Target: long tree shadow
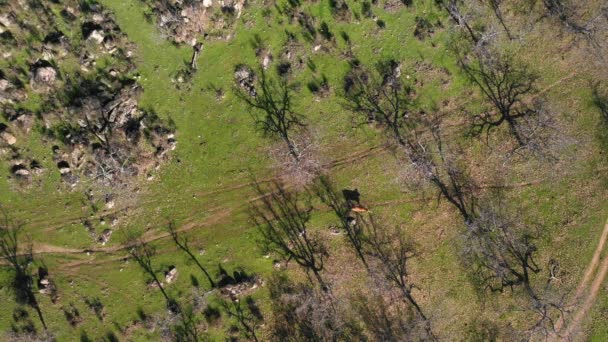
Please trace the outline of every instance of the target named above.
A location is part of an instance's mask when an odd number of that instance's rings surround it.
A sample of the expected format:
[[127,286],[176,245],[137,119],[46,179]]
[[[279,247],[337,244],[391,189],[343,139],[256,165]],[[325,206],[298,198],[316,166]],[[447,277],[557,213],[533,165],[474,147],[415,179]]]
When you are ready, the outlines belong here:
[[[198,319],[196,313],[190,304],[183,305],[168,294],[157,274],[157,270],[154,265],[153,259],[156,254],[156,249],[135,235],[131,235],[127,237],[126,245],[132,258],[136,260],[141,269],[150,277],[165,299],[169,317],[171,334],[174,340],[179,341],[198,342],[201,338],[201,333],[198,328]],[[142,321],[146,321],[148,317],[140,307],[137,311],[138,315]]]
[[258,228],[261,234],[263,247],[278,254],[285,262],[294,261],[305,270],[306,274],[312,273],[324,291],[330,291],[321,275],[328,253],[321,239],[315,234],[306,231],[311,215],[312,207],[309,194],[287,190],[280,182],[276,181],[264,188],[257,182],[254,186],[260,197],[258,204],[252,205],[250,211],[252,221]]
[[[300,152],[293,139],[292,134],[296,129],[305,127],[302,116],[293,111],[292,104],[294,89],[294,85],[289,83],[287,77],[281,76],[274,78],[269,78],[267,73],[263,68],[259,68],[257,73],[247,66],[242,65],[236,67],[236,84],[234,88],[237,97],[244,101],[250,108],[255,110],[253,113],[253,117],[257,126],[266,136],[279,138],[286,144],[289,153],[294,160],[300,160]],[[255,114],[255,111],[262,112],[262,115]]]
[[176,246],[185,253],[186,253],[189,259],[192,260],[203,273],[209,282],[211,287],[214,288],[216,285],[214,281],[204,266],[200,262],[196,256],[193,252],[188,242],[188,238],[184,236],[180,236],[173,221],[168,223],[167,228],[166,228]]
[[21,236],[24,228],[23,224],[17,223],[11,219],[8,212],[4,207],[0,206],[0,256],[7,261],[8,267],[13,274],[11,278],[10,287],[13,292],[17,303],[27,305],[35,310],[45,331],[48,329],[35,294],[34,280],[31,274],[30,267],[33,261],[32,245],[31,241],[23,241]]
[[353,60],[349,71],[344,78],[344,87],[342,95],[345,107],[357,114],[357,119],[361,125],[376,121],[384,129],[389,142],[394,142],[398,148],[405,155],[406,160],[399,158],[403,168],[413,168],[419,177],[431,183],[449,203],[457,209],[465,221],[469,221],[474,213],[476,202],[473,192],[476,186],[464,167],[458,150],[453,150],[443,137],[440,128],[441,116],[417,109],[417,105],[410,86],[402,80],[399,63],[393,60],[379,62],[374,69],[367,67],[357,60]]

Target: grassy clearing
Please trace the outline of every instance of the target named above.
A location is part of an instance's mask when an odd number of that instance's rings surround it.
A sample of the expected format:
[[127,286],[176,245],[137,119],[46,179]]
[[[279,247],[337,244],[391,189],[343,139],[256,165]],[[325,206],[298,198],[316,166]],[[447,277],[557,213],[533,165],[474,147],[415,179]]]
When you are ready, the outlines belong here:
[[[178,145],[170,164],[164,166],[152,181],[143,181],[136,201],[130,204],[125,218],[109,246],[119,245],[121,230],[146,230],[148,235],[158,234],[169,217],[181,227],[191,228],[186,232],[193,242],[205,248],[202,263],[214,272],[220,262],[228,271],[239,267],[267,278],[273,270],[272,258],[265,258],[256,241],[257,235],[248,218],[246,200],[256,195],[250,187],[232,188],[250,182],[253,176],[263,179],[273,176],[265,148],[271,143],[254,130],[250,113],[231,91],[235,64],[257,62],[250,42],[259,34],[276,57],[285,40],[284,29],[300,33],[299,25],[280,22],[276,13],[266,20],[260,3],[250,3],[238,23],[235,39],[206,43],[199,59],[199,70],[188,87],[172,82],[178,72],[189,61],[191,49],[170,44],[144,16],[144,5],[136,0],[101,0],[113,12],[123,32],[136,44],[137,66],[144,92],[141,105],[176,123]],[[421,41],[412,36],[416,16],[447,20],[429,0],[410,8],[400,7],[390,13],[375,7],[374,12],[387,25],[382,29],[368,17],[348,23],[334,20],[326,0],[302,6],[320,22],[325,21],[334,35],[335,43],[322,42],[330,52],[313,52],[314,43],[301,40],[303,58],[316,66],[315,71],[305,66],[295,71],[295,80],[301,84],[294,110],[304,114],[328,161],[381,144],[381,134],[371,127],[352,129],[350,112],[345,111],[337,94],[348,66],[342,54],[348,48],[339,33],[348,32],[354,54],[365,63],[372,63],[380,57],[404,61],[404,72],[426,82],[417,91],[425,107],[441,106],[443,100],[462,97],[468,87],[446,47],[449,31],[440,28],[431,38]],[[498,314],[514,308],[506,293],[484,302],[471,286],[458,261],[460,219],[441,201],[417,201],[419,194],[402,190],[394,173],[397,166],[388,151],[330,170],[340,188],[358,188],[373,211],[402,226],[422,248],[413,265],[422,305],[430,308],[442,337],[460,336],[475,316],[483,315],[504,323],[526,324],[515,314]],[[581,138],[571,154],[585,154],[574,159],[577,165],[569,176],[514,190],[509,198],[522,204],[532,217],[541,218],[549,230],[539,243],[541,265],[556,257],[564,270],[561,287],[566,291],[575,288],[592,253],[608,212],[604,206],[607,194],[606,179],[596,172],[606,164],[594,139],[599,118],[589,105],[590,92],[584,87],[586,76],[582,75],[549,91],[549,97],[573,125],[572,130]],[[124,262],[125,250],[108,254],[43,254],[39,258],[49,269],[62,297],[56,305],[39,295],[43,312],[59,341],[70,340],[85,335],[92,339],[107,338],[111,332],[121,339],[140,341],[159,339],[158,333],[136,325],[141,319],[138,309],[150,316],[164,311],[164,303],[159,291],[146,288],[144,275],[133,261]],[[30,189],[18,190],[7,180],[8,170],[1,168],[0,202],[14,210],[16,218],[24,220],[34,242],[79,249],[96,247],[79,221],[83,217],[99,218],[83,200],[82,187],[72,191],[61,186],[58,175],[51,172]],[[153,243],[160,252],[154,263],[160,268],[175,264],[179,271],[178,281],[167,288],[171,295],[187,297],[192,288],[191,274],[197,278],[204,289],[207,285],[194,265],[187,263],[166,238]],[[568,63],[555,58],[539,67],[543,89],[571,73]],[[352,257],[339,239],[327,237],[332,249],[332,271],[336,278]],[[602,321],[608,304],[604,292],[588,325],[597,341],[606,336],[606,326]],[[329,97],[318,99],[305,88],[307,81],[325,74],[332,89]],[[11,303],[0,307],[0,332],[9,329],[14,306],[5,290],[1,292],[0,301]],[[450,73],[450,84],[445,88],[431,73],[416,71],[415,64],[424,62]],[[60,309],[72,303],[80,310],[83,320],[77,328],[68,325]],[[99,297],[105,306],[106,320],[100,321],[83,303],[83,298]],[[508,180],[514,183],[536,179],[528,166],[514,166]],[[322,211],[313,219],[313,228],[326,232],[334,217]],[[32,154],[42,156],[50,149],[34,135],[27,145]],[[527,47],[530,61],[542,59],[538,36]],[[473,142],[472,157],[483,157],[487,151],[481,142]],[[218,340],[225,336],[222,326],[212,326],[210,333]],[[224,89],[226,97],[218,102],[210,86]],[[255,293],[264,307],[267,292],[263,289]],[[360,3],[350,2],[351,9],[358,11]],[[46,169],[53,169],[50,161],[43,159]]]

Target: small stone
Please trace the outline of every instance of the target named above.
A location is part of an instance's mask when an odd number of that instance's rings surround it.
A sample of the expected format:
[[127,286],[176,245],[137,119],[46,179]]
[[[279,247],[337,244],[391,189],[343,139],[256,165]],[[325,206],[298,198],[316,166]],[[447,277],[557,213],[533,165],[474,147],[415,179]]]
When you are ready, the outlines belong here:
[[52,67],[48,66],[49,67],[42,67],[37,69],[35,75],[35,81],[48,84],[52,83],[55,81],[57,74],[56,70]]
[[15,170],[15,175],[19,176],[24,177],[28,176],[30,173],[27,169],[23,168],[24,169],[20,169],[16,171]]
[[61,162],[58,162],[57,166],[59,170],[60,174],[65,175],[65,174],[69,174],[71,171],[70,167],[68,162],[64,161],[59,161]]
[[54,57],[50,50],[45,50],[42,55],[41,58],[41,60],[49,61],[53,60]]
[[17,139],[11,134],[5,131],[1,133],[0,134],[0,138],[1,138],[9,145],[13,145],[16,143]]
[[170,266],[169,270],[165,273],[165,280],[168,284],[173,282],[177,277],[178,273],[176,267],[174,266]]
[[97,23],[98,24],[102,23],[104,21],[104,17],[100,14],[99,13],[95,13],[92,17],[93,22]]
[[264,69],[268,69],[273,58],[271,54],[266,54],[266,55],[263,60],[262,64]]
[[109,241],[112,234],[112,230],[110,229],[105,229],[99,237],[97,241],[103,245],[104,245]]
[[102,32],[98,30],[93,30],[87,39],[88,40],[95,42],[97,44],[101,44],[104,40],[105,38]]
[[0,91],[5,91],[11,87],[11,83],[7,80],[3,79],[0,79]]
[[12,22],[7,15],[1,15],[0,18],[0,24],[6,27],[8,27],[12,25]]

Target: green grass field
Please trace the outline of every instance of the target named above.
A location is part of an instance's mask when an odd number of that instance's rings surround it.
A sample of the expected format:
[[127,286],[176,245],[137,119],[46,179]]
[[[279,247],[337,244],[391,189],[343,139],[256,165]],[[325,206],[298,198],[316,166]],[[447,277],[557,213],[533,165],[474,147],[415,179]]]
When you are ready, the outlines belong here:
[[[193,79],[179,88],[173,80],[189,61],[193,50],[187,46],[176,46],[161,36],[155,24],[145,19],[146,5],[139,0],[99,0],[114,13],[117,24],[135,46],[135,62],[144,91],[139,105],[175,123],[177,147],[151,180],[140,179],[132,199],[118,202],[118,208],[93,210],[83,194],[87,188],[98,189],[96,183],[83,181],[72,190],[63,184],[50,157],[51,145],[35,134],[19,136],[19,145],[41,161],[47,170],[40,180],[24,188],[18,186],[9,177],[9,167],[0,168],[0,201],[16,220],[23,222],[34,243],[36,265],[45,265],[58,288],[59,300],[53,304],[47,296],[36,295],[48,326],[58,341],[112,340],[139,341],[159,340],[160,330],[143,326],[141,315],[160,315],[167,310],[160,292],[146,285],[147,276],[120,246],[127,231],[140,231],[151,237],[161,234],[167,222],[172,219],[196,247],[206,250],[198,259],[215,274],[219,263],[230,272],[239,268],[267,279],[274,270],[273,261],[259,246],[259,236],[248,215],[248,200],[257,196],[250,182],[275,177],[266,149],[273,142],[256,131],[250,110],[233,93],[235,65],[259,63],[251,43],[258,35],[278,57],[287,30],[300,35],[300,25],[287,23],[274,7],[258,1],[248,3],[236,24],[233,38],[228,41],[205,41]],[[298,53],[306,61],[302,67],[294,67],[293,78],[299,86],[292,108],[303,116],[326,162],[337,161],[371,149],[365,156],[327,169],[340,188],[358,188],[371,210],[403,228],[421,249],[411,266],[421,305],[428,308],[440,339],[463,340],[468,324],[478,317],[525,327],[527,316],[519,314],[509,292],[482,296],[474,290],[458,257],[462,224],[456,212],[429,187],[424,196],[404,188],[397,179],[398,166],[392,153],[382,147],[384,139],[380,130],[370,126],[352,127],[352,113],[345,109],[338,94],[349,63],[343,55],[348,48],[339,32],[348,32],[355,56],[368,65],[384,57],[402,61],[402,72],[424,82],[415,88],[422,107],[443,109],[444,99],[464,104],[472,111],[479,106],[479,94],[468,95],[470,86],[457,66],[455,57],[447,48],[452,33],[448,18],[432,1],[416,1],[413,7],[398,6],[388,11],[373,5],[373,13],[386,24],[382,29],[370,17],[337,22],[325,0],[304,3],[302,7],[319,22],[327,22],[335,41],[323,43],[329,51],[313,51],[315,44],[300,38]],[[552,170],[534,162],[512,163],[506,176],[506,184],[529,182],[533,184],[506,190],[508,200],[523,208],[527,218],[546,227],[538,243],[537,263],[545,267],[550,259],[558,259],[561,267],[559,290],[569,296],[576,288],[595,249],[608,213],[605,147],[600,138],[603,128],[598,110],[592,104],[589,81],[593,76],[591,69],[572,65],[578,56],[557,57],[561,44],[550,39],[548,24],[531,33],[520,49],[526,61],[547,61],[532,64],[540,74],[540,86],[562,124],[566,125],[572,141]],[[196,277],[200,290],[210,288],[202,274],[165,236],[152,242],[158,253],[153,262],[159,270],[174,264],[180,272],[176,282],[167,286],[169,294],[178,298],[189,298]],[[351,270],[353,256],[341,237],[329,234],[327,228],[336,221],[327,208],[318,203],[310,226],[321,233],[330,247],[330,260],[326,272],[344,290],[351,279],[342,270]],[[583,328],[593,341],[608,339],[608,297],[604,285]],[[119,222],[110,242],[103,247],[91,239],[81,221],[88,218],[100,232],[100,219],[109,217],[116,211]],[[492,149],[483,141],[457,134],[452,139],[466,144],[471,167],[491,159]],[[0,287],[0,332],[10,330],[16,305],[7,286]],[[421,41],[413,35],[416,16],[443,23],[431,37]],[[328,97],[318,98],[305,87],[307,82],[326,75],[331,89]],[[221,323],[211,324],[208,332],[212,341],[225,339],[229,318],[223,317]],[[82,320],[77,326],[70,326],[61,310],[72,304],[78,309]],[[101,321],[84,302],[85,298],[97,298],[103,303],[105,318]],[[264,286],[252,293],[264,312],[268,312],[268,292]],[[490,141],[500,144],[507,132],[499,131]],[[348,1],[351,11],[360,12],[360,1]],[[218,101],[212,87],[223,89],[226,96]],[[448,117],[456,123],[464,113],[453,112]],[[34,311],[27,309],[33,322],[41,330]],[[92,249],[93,253],[68,253],[72,250]],[[431,66],[430,71],[415,66],[424,62]],[[264,7],[272,10],[270,19],[264,17]],[[8,274],[0,273],[2,284],[8,282]],[[217,299],[215,292],[210,299],[212,307]],[[450,79],[446,86],[441,83],[441,77]],[[314,72],[305,63],[316,65]],[[295,264],[289,270],[297,273]]]

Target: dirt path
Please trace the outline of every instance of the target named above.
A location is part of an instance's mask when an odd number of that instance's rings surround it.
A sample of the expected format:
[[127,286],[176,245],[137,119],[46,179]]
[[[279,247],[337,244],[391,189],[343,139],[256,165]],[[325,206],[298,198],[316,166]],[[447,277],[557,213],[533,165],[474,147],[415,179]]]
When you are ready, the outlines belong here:
[[[565,323],[563,319],[559,320],[556,325],[556,330],[559,334],[553,339],[568,341],[572,339],[580,330],[581,325],[595,302],[595,301],[608,272],[608,256],[605,256],[601,261],[602,253],[608,240],[608,220],[605,225],[596,249],[590,262],[572,300],[568,303],[568,307],[574,307],[578,306],[571,320],[567,324],[563,333],[562,332]],[[588,286],[591,281],[591,287]],[[586,296],[583,300],[584,294]]]
[[576,300],[580,299],[590,280],[594,272],[597,268],[600,262],[601,253],[604,249],[606,242],[608,238],[608,221],[607,221],[601,235],[600,240],[597,246],[590,263],[587,267],[585,274],[578,287],[574,298]]
[[[246,206],[269,194],[265,194],[252,197],[244,200],[242,204],[238,205],[233,208],[226,208],[221,205],[207,210],[211,215],[202,220],[196,219],[191,219],[182,225],[178,232],[183,232],[198,228],[205,227],[222,223],[232,214],[236,214]],[[93,253],[114,253],[125,249],[125,245],[116,245],[105,247],[94,247],[81,249],[64,247],[46,244],[35,243],[33,247],[33,255],[50,254],[83,254],[88,252]],[[422,197],[411,199],[401,199],[367,203],[371,207],[378,207],[396,205],[407,203],[432,200],[434,198]],[[486,184],[480,186],[481,189],[492,188],[521,188],[539,184],[545,181],[544,179],[539,179],[533,181],[499,185]],[[169,237],[169,233],[156,231],[150,231],[142,237],[144,242],[152,242]],[[214,191],[214,193],[239,189],[246,186],[251,186],[255,182],[251,182],[246,184],[241,184]],[[353,161],[375,154],[371,148],[367,153],[363,153],[359,156],[351,159]],[[261,180],[261,183],[272,181],[273,178]],[[377,149],[384,151],[381,147]],[[599,254],[601,251],[595,252]]]
[[585,300],[582,305],[576,313],[573,319],[568,326],[564,335],[564,340],[569,340],[578,333],[582,323],[587,316],[592,307],[596,300],[597,296],[608,273],[608,258],[605,258],[601,264],[598,271],[597,275],[593,281],[589,290],[589,295]]

